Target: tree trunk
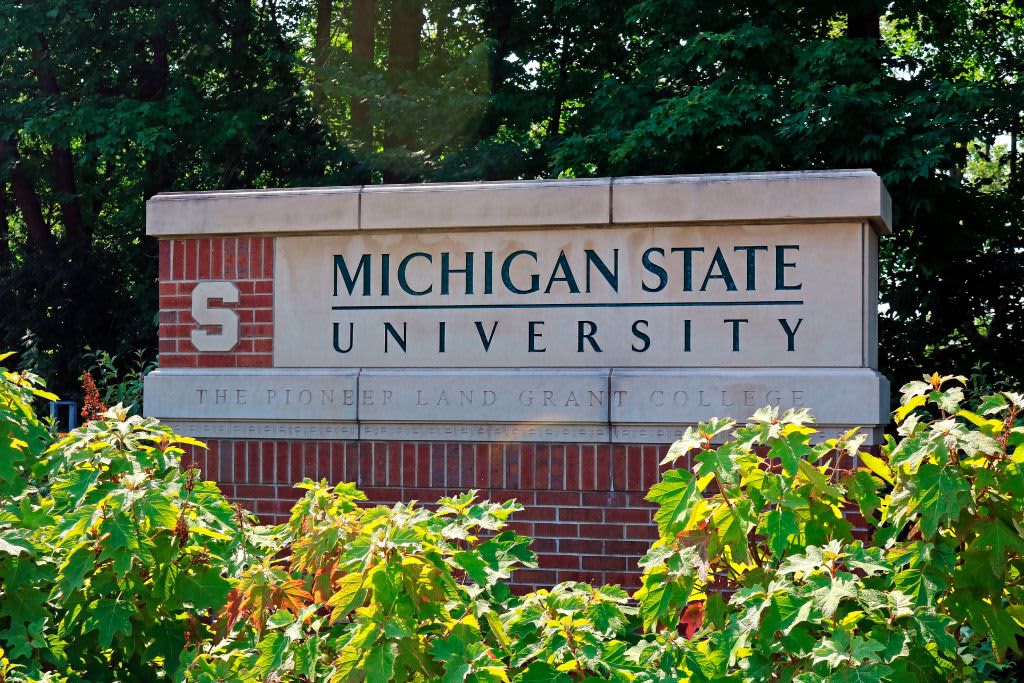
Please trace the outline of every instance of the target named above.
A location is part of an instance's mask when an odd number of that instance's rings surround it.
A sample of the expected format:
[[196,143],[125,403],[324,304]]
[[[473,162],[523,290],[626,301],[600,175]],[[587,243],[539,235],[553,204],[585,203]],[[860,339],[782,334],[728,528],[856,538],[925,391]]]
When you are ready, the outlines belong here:
[[485,139],[495,134],[500,126],[500,113],[494,107],[495,97],[504,84],[509,72],[507,58],[511,52],[510,35],[516,11],[516,0],[492,0],[484,4],[482,21],[485,33],[492,43],[489,53],[489,80],[491,99],[477,133],[479,139]]
[[56,246],[52,233],[43,216],[39,198],[30,180],[26,177],[19,164],[19,155],[16,144],[12,138],[5,140],[0,138],[0,164],[10,163],[10,179],[11,191],[26,226],[30,241],[44,256],[48,261],[52,261],[56,250]]
[[394,0],[392,7],[392,19],[389,42],[388,66],[390,70],[412,73],[418,68],[420,49],[420,37],[424,20],[423,11],[423,4],[421,0]]
[[[151,63],[144,64],[141,69],[139,95],[142,100],[159,101],[165,100],[170,90],[169,41],[164,31],[170,21],[163,11],[163,4],[157,5],[157,28],[149,40],[154,57]],[[170,171],[171,166],[163,153],[155,152],[146,158],[143,181],[143,196],[146,201],[159,192],[169,189],[172,181]]]
[[847,36],[850,38],[875,40],[881,43],[880,20],[883,10],[882,4],[875,0],[856,0],[850,4],[847,14]]
[[554,100],[554,108],[552,116],[548,123],[547,132],[547,137],[550,141],[559,134],[565,98],[564,93],[564,88],[568,73],[568,56],[567,54],[569,45],[568,36],[563,34],[559,58],[559,71],[555,85],[553,94]]
[[315,70],[314,79],[314,99],[321,109],[327,103],[323,90],[323,71],[329,62],[331,45],[331,37],[333,6],[334,0],[316,0],[316,19],[314,35],[314,50],[313,54]]
[[[351,36],[352,44],[352,61],[359,75],[372,69],[374,65],[376,14],[376,0],[353,0]],[[360,95],[355,95],[351,98],[350,109],[350,121],[353,134],[356,140],[367,145],[372,144],[372,127],[370,123],[370,112],[368,98]]]
[[[66,235],[71,245],[80,248],[88,246],[91,241],[91,230],[85,225],[76,186],[74,163],[69,149],[63,145],[52,142],[51,157],[54,173],[54,187],[56,191]],[[47,63],[48,55],[48,43],[45,36],[38,35],[39,47],[33,49],[33,58],[36,63],[36,75],[41,91],[59,100],[64,99],[57,82]]]
[[[399,96],[404,95],[404,82],[413,76],[418,68],[420,52],[420,37],[424,20],[422,0],[393,0],[388,52],[388,72]],[[403,149],[409,152],[416,139],[412,130],[414,123],[407,118],[391,116],[387,122],[384,134],[384,149]],[[406,172],[397,172],[393,169],[384,170],[385,182],[410,182],[416,179]]]

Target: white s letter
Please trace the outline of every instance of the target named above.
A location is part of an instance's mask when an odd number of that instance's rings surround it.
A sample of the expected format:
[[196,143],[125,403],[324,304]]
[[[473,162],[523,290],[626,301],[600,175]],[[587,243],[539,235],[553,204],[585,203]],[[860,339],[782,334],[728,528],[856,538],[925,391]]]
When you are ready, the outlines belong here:
[[198,351],[229,351],[235,347],[238,342],[239,332],[239,317],[235,311],[227,308],[209,308],[210,300],[219,300],[226,304],[237,304],[240,298],[237,286],[230,281],[205,281],[197,284],[192,293],[192,317],[200,326],[220,326],[220,333],[212,333],[205,330],[196,329],[191,332],[191,341]]

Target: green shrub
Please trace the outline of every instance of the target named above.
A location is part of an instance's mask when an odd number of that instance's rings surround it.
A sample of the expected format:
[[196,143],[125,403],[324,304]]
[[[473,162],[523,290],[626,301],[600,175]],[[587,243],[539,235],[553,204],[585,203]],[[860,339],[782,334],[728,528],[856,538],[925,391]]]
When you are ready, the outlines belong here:
[[[0,681],[462,681],[585,682],[724,681],[876,682],[1012,680],[1024,633],[1024,396],[1006,392],[984,398],[969,411],[958,378],[932,376],[904,387],[896,435],[873,457],[855,432],[816,445],[808,412],[762,408],[743,426],[719,419],[688,430],[665,457],[670,464],[687,455],[694,467],[669,470],[650,492],[660,536],[641,562],[643,586],[633,597],[617,587],[563,584],[524,596],[512,596],[507,583],[515,569],[536,562],[527,540],[503,528],[518,505],[477,502],[473,491],[426,508],[413,503],[370,508],[352,484],[301,483],[305,493],[284,525],[260,528],[179,462],[180,446],[194,443],[150,421],[115,410],[56,443],[30,410],[33,398],[46,395],[29,375],[4,372],[0,385],[0,648]],[[869,532],[857,534],[847,517],[852,510],[862,515]]]
[[0,369],[0,576],[0,646],[5,652],[0,680],[147,681],[176,676],[184,646],[211,638],[210,619],[222,606],[231,587],[229,580],[259,549],[242,529],[249,516],[227,503],[214,483],[199,481],[197,471],[180,468],[181,445],[197,442],[175,435],[154,420],[128,415],[119,407],[56,442],[31,410],[34,397],[54,398],[41,389],[35,376]]

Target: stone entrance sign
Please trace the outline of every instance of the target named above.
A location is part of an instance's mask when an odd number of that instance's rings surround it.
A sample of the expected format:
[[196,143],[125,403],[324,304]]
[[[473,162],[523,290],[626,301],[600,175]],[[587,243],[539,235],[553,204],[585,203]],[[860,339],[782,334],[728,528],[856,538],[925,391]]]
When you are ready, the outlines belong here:
[[230,495],[270,522],[284,521],[302,478],[354,481],[376,503],[423,500],[475,488],[494,501],[515,498],[528,507],[515,524],[516,531],[534,537],[541,568],[516,573],[523,586],[548,586],[566,580],[637,585],[636,561],[656,535],[645,493],[659,479],[659,459],[685,426],[714,416],[744,419],[764,404],[810,407],[826,433],[860,425],[876,443],[888,414],[888,385],[877,371],[877,260],[879,237],[890,231],[889,198],[877,175],[869,170],[163,194],[148,202],[147,231],[160,242],[160,367],[146,378],[144,411],[209,444],[188,456]]
[[[148,206],[148,233],[196,249],[195,272],[177,272],[188,253],[173,251],[168,281],[187,275],[186,285],[170,285],[176,298],[190,297],[162,330],[162,367],[146,380],[146,411],[208,435],[292,433],[300,422],[308,438],[334,438],[668,442],[683,425],[715,415],[742,418],[761,405],[812,406],[822,424],[835,429],[860,424],[874,436],[887,417],[888,387],[876,368],[877,242],[889,229],[889,197],[875,174],[868,171],[817,172],[232,192],[159,195]],[[209,254],[204,250],[217,236],[259,236]],[[211,368],[226,365],[252,368],[228,372]]]

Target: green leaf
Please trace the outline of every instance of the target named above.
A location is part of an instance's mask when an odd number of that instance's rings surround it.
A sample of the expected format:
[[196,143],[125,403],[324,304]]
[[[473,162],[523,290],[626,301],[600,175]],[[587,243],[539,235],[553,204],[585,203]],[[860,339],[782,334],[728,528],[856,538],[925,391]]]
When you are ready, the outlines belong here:
[[642,577],[642,586],[637,592],[635,597],[639,603],[639,613],[645,631],[652,631],[659,623],[663,625],[674,625],[678,622],[679,616],[687,604],[695,582],[693,576],[684,577],[679,580],[672,580],[664,567],[658,567]]
[[805,460],[813,451],[808,442],[808,436],[798,431],[772,440],[769,458],[779,458],[786,474],[796,476],[798,472],[800,462]]
[[790,542],[790,537],[797,539],[799,535],[799,527],[795,513],[788,508],[770,510],[763,525],[759,528],[766,538],[770,550],[775,560],[781,560]]
[[730,548],[734,561],[745,562],[750,561],[747,539],[747,535],[756,523],[752,502],[748,499],[732,501],[731,505],[723,503],[716,508],[710,519],[709,526],[715,529],[715,534],[711,537],[708,547],[708,556],[714,556],[721,552],[723,548]]
[[1017,637],[1024,637],[1024,630],[1002,606],[994,606],[986,602],[972,599],[965,603],[967,614],[967,620],[971,627],[981,634],[988,637],[992,648],[998,660],[1002,661],[1008,651],[1017,651]]
[[196,574],[188,573],[179,576],[175,593],[175,598],[183,604],[190,605],[196,610],[211,609],[217,609],[223,606],[231,589],[231,585],[229,581],[221,576],[218,570],[214,566],[199,570]]
[[919,511],[921,516],[921,532],[926,540],[934,537],[940,524],[951,522],[957,519],[967,502],[970,491],[970,485],[959,471],[951,468],[943,468],[931,463],[925,463],[920,468],[915,479],[911,480],[912,501],[909,512]]
[[815,607],[821,612],[824,618],[831,619],[838,609],[839,605],[845,600],[855,598],[857,593],[857,581],[846,579],[838,575],[828,579],[826,584],[812,592]]
[[949,617],[932,612],[922,612],[917,614],[914,622],[921,637],[927,642],[935,642],[939,647],[948,652],[956,652],[958,645],[950,630],[956,628],[956,624]]
[[99,564],[108,559],[113,560],[114,571],[122,576],[128,573],[141,550],[139,542],[139,530],[137,525],[128,518],[125,514],[118,510],[110,513],[102,522],[100,527],[101,533],[108,536],[102,545],[102,552],[98,560]]
[[688,518],[688,512],[695,503],[702,499],[701,493],[697,478],[688,471],[681,469],[667,471],[660,482],[651,487],[646,499],[660,505],[654,517],[662,536],[670,536],[684,529]]
[[833,499],[841,499],[843,495],[841,490],[829,483],[829,479],[816,466],[805,460],[801,460],[798,464],[799,471],[811,485],[813,490],[821,496]]
[[288,638],[278,630],[265,634],[256,647],[259,654],[255,663],[255,668],[259,672],[261,679],[267,679],[283,665],[289,642]]
[[848,494],[858,505],[864,518],[870,520],[881,503],[881,499],[877,493],[882,483],[875,479],[867,469],[858,469],[845,477],[844,482]]
[[130,604],[105,598],[100,600],[91,609],[89,615],[85,621],[86,631],[97,630],[99,634],[99,644],[104,649],[109,648],[115,633],[120,633],[128,637],[132,632],[130,620],[134,612],[133,608]]
[[996,394],[983,397],[979,405],[978,410],[982,415],[1000,414],[1006,411],[1008,404],[1006,397],[1000,394]]
[[1006,560],[1009,551],[1013,551],[1020,555],[1024,555],[1024,539],[1001,519],[996,519],[984,524],[981,532],[968,547],[968,552],[979,551],[985,552],[988,556],[993,573],[997,576],[1002,576],[1007,566]]
[[697,465],[696,471],[699,476],[712,475],[717,475],[724,486],[732,486],[738,483],[739,479],[738,469],[735,459],[737,455],[742,455],[742,452],[738,453],[732,444],[727,444],[719,448],[701,452],[696,459]]
[[342,577],[336,591],[328,601],[328,605],[334,608],[331,617],[331,621],[336,621],[346,615],[352,610],[362,604],[366,593],[363,587],[363,576],[358,573],[350,573]]
[[364,669],[366,677],[366,683],[387,683],[392,680],[394,673],[395,654],[390,642],[385,641],[374,645],[368,653],[364,662]]

